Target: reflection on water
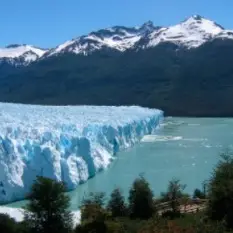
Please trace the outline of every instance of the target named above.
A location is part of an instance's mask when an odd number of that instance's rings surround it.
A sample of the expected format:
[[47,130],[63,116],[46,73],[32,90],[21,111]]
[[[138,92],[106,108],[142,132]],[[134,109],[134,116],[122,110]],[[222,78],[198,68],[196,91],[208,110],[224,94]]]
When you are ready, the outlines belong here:
[[[84,184],[79,186],[76,190],[69,193],[71,200],[71,209],[75,210],[78,208],[83,198],[90,192],[104,191],[108,196],[112,190],[117,187],[121,188],[126,196],[129,188],[133,181],[139,174],[143,173],[150,183],[155,195],[159,195],[161,191],[165,190],[169,180],[175,177],[180,179],[183,183],[187,184],[186,191],[191,194],[195,188],[201,188],[202,182],[210,177],[210,173],[217,162],[219,158],[219,154],[226,148],[232,148],[233,140],[233,119],[225,118],[170,118],[165,118],[165,121],[155,135],[146,136],[141,143],[130,149],[119,153],[117,158],[106,171],[99,174]],[[14,206],[22,206],[24,202],[10,204]]]

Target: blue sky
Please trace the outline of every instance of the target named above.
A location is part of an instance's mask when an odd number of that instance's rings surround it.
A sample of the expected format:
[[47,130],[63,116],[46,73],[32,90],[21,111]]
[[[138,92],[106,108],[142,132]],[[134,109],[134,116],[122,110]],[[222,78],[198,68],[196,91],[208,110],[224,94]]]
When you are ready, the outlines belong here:
[[215,21],[224,27],[229,29],[233,29],[233,0],[141,0],[0,0],[0,31],[1,29],[0,44],[1,47],[14,43],[24,43],[36,45],[42,47],[53,47],[67,40],[89,32],[98,29],[116,25],[135,26],[143,24],[145,21],[152,20],[155,25],[164,26],[175,24],[194,14],[199,14]]

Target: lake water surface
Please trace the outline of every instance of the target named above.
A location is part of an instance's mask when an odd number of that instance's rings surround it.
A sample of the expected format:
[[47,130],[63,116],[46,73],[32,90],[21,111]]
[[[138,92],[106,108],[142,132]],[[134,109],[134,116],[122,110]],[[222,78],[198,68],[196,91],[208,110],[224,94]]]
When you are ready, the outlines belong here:
[[[186,191],[191,194],[195,188],[202,188],[202,182],[209,178],[212,170],[219,159],[219,154],[227,149],[233,149],[233,118],[166,118],[160,129],[157,131],[156,135],[146,136],[141,143],[130,149],[119,153],[116,159],[108,169],[98,174],[87,182],[79,186],[76,190],[69,193],[71,200],[71,210],[77,210],[83,198],[90,192],[96,192],[101,191],[109,195],[113,189],[117,187],[121,188],[125,195],[128,196],[128,191],[134,179],[143,174],[150,184],[154,192],[154,194],[158,196],[160,192],[165,191],[169,180],[176,178],[180,179],[182,183],[187,184]],[[25,204],[25,202],[16,202],[7,206],[19,207]]]

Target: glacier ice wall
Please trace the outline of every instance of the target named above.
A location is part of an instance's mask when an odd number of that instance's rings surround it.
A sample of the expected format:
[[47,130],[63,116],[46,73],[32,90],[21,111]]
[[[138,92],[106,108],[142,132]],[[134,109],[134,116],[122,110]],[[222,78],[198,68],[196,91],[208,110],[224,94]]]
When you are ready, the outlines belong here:
[[81,183],[93,176],[99,171],[106,168],[115,157],[118,151],[132,146],[141,140],[144,135],[153,133],[163,118],[163,112],[159,110],[139,107],[135,106],[127,107],[99,106],[37,106],[29,105],[0,103],[0,204],[25,198],[30,189],[30,187],[37,175],[41,175],[55,179],[59,181],[65,181],[69,190],[76,188]]

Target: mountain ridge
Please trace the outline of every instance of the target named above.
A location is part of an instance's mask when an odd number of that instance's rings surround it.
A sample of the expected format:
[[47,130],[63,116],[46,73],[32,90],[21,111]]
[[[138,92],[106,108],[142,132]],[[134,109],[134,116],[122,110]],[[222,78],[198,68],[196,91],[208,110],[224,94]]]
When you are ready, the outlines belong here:
[[[137,28],[116,27],[92,33],[74,40],[59,47],[60,51],[49,56],[48,52],[34,62],[27,65],[13,66],[5,60],[0,63],[0,102],[6,102],[48,105],[135,105],[146,107],[162,109],[166,115],[179,116],[220,117],[233,117],[233,111],[233,85],[233,32],[225,29],[211,21],[198,17],[192,17],[177,25],[166,28],[152,28],[150,23],[143,25],[144,30]],[[24,59],[18,58],[17,62],[23,63]],[[115,43],[106,46],[110,41]],[[174,36],[174,31],[176,35],[178,30],[178,36]]]
[[123,52],[129,49],[139,50],[154,47],[161,43],[170,42],[188,48],[188,49],[198,47],[204,43],[216,38],[226,39],[233,39],[233,31],[229,30],[225,30],[222,26],[214,22],[199,15],[194,15],[177,24],[167,27],[154,26],[153,22],[151,21],[146,22],[140,26],[136,27],[115,26],[91,32],[89,34],[80,36],[67,41],[54,48],[44,49],[34,46],[25,44],[21,45],[13,44],[1,49],[0,50],[0,61],[2,60],[16,66],[21,66],[30,65],[30,63],[47,58],[51,56],[56,56],[65,53],[70,53],[88,55],[96,51],[106,48]]

